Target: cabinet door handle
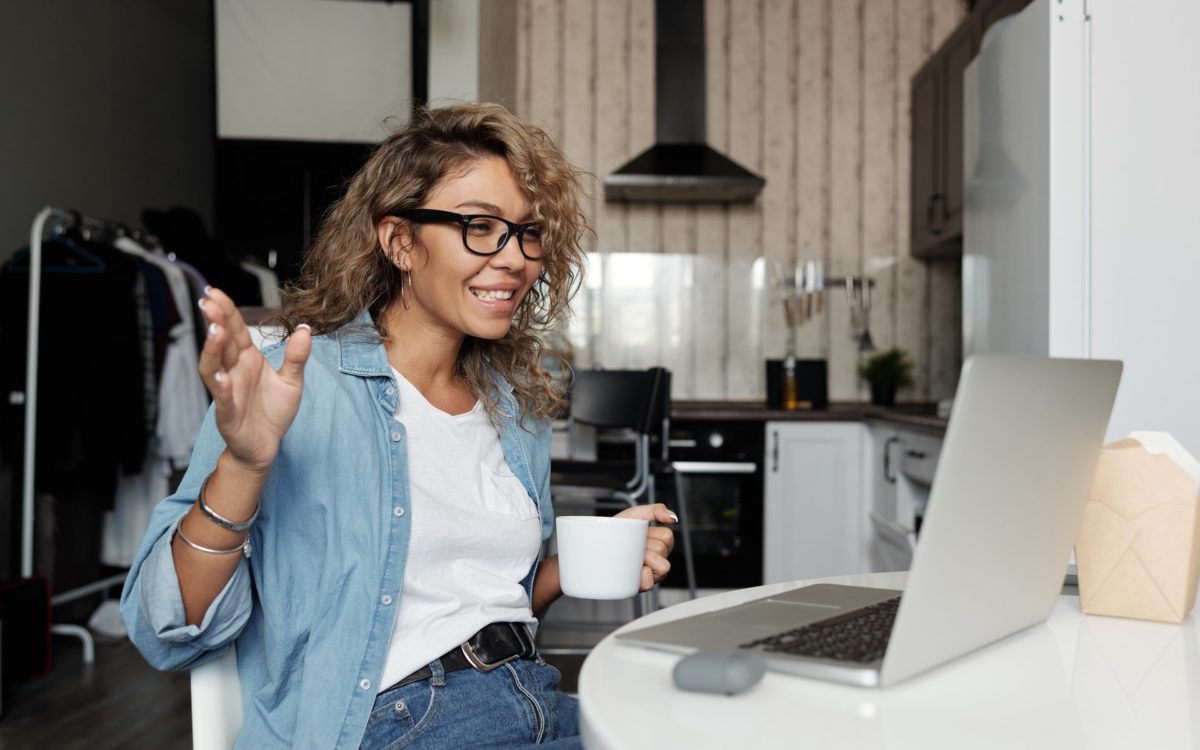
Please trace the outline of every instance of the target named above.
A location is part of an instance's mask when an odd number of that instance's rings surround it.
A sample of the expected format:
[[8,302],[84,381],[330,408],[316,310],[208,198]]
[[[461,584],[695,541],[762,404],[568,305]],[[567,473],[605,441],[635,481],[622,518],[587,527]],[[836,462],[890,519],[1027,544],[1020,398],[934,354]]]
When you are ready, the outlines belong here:
[[772,473],[778,472],[779,444],[779,434],[777,430],[773,430],[772,433]]
[[906,451],[906,456],[915,460],[922,460],[928,457],[926,453],[922,451],[914,450],[911,449]]
[[896,482],[896,476],[891,473],[891,446],[895,443],[901,442],[899,436],[891,436],[885,442],[883,448],[883,474],[886,481],[893,484]]
[[940,235],[945,227],[942,224],[942,212],[937,209],[945,199],[942,193],[934,193],[928,198],[927,209],[927,226],[931,234]]

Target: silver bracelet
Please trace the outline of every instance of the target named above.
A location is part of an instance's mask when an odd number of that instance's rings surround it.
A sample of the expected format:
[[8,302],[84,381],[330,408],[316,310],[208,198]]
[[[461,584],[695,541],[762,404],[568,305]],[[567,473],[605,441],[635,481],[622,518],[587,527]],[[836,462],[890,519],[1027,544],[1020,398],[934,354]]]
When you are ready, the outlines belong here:
[[243,542],[235,547],[223,549],[216,548],[212,548],[200,545],[188,538],[182,529],[182,522],[176,528],[176,533],[181,540],[187,545],[201,552],[221,555],[241,552],[246,558],[250,558],[251,554],[251,545],[249,535],[243,540]]
[[247,521],[239,523],[229,520],[212,510],[205,502],[205,491],[212,474],[210,473],[202,483],[197,502],[200,510],[207,519],[221,527],[231,531],[238,532],[244,531],[251,527],[258,517],[260,506],[256,505],[254,513]]

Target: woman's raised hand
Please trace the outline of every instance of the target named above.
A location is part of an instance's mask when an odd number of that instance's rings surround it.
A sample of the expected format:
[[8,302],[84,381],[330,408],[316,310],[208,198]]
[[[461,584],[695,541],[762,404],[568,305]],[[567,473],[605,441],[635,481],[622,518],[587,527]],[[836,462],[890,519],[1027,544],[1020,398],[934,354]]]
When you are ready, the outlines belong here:
[[299,326],[288,339],[282,365],[278,371],[273,369],[251,339],[247,326],[232,300],[220,290],[210,287],[199,305],[209,323],[206,341],[199,360],[199,372],[214,400],[216,424],[228,447],[229,452],[245,469],[266,474],[273,462],[280,442],[296,415],[302,395],[304,366],[311,348],[311,333],[307,326]]

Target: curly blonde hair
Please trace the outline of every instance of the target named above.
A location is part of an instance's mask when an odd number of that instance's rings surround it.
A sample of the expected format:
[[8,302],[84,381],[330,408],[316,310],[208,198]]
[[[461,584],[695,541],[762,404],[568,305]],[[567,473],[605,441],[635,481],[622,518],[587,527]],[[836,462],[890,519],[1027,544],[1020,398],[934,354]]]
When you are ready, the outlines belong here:
[[285,287],[283,310],[269,322],[283,327],[289,336],[301,322],[310,325],[314,334],[333,332],[368,309],[380,341],[389,338],[380,320],[386,307],[403,293],[403,277],[385,253],[376,233],[377,222],[395,210],[420,207],[438,182],[478,159],[494,155],[507,161],[534,216],[543,224],[544,255],[539,277],[517,309],[509,332],[497,341],[468,336],[461,347],[457,363],[458,375],[495,419],[494,372],[509,382],[523,417],[547,418],[559,412],[563,404],[542,361],[555,354],[542,346],[540,334],[566,318],[568,304],[583,274],[582,238],[590,229],[579,204],[582,176],[542,129],[522,123],[502,105],[487,103],[458,105],[418,111],[407,125],[384,140],[349,183],[345,195],[328,209],[314,244],[303,262],[299,279]]

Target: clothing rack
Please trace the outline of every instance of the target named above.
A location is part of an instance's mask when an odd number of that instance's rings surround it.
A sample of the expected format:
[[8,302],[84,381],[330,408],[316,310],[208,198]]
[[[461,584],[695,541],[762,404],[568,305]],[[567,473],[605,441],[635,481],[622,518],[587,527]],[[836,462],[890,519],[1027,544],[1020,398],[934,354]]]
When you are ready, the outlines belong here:
[[[29,251],[29,295],[25,395],[24,470],[22,490],[22,546],[21,575],[26,578],[33,574],[34,558],[35,468],[39,334],[43,234],[47,223],[54,219],[55,234],[60,234],[68,228],[77,227],[86,239],[92,235],[129,236],[135,239],[145,239],[144,235],[120,224],[83,216],[76,211],[45,206],[36,216],[32,224]],[[57,595],[51,598],[51,605],[55,606],[122,584],[126,575],[114,575]],[[83,662],[88,665],[94,661],[94,640],[86,627],[70,624],[55,624],[50,627],[52,633],[77,637],[83,642]]]

